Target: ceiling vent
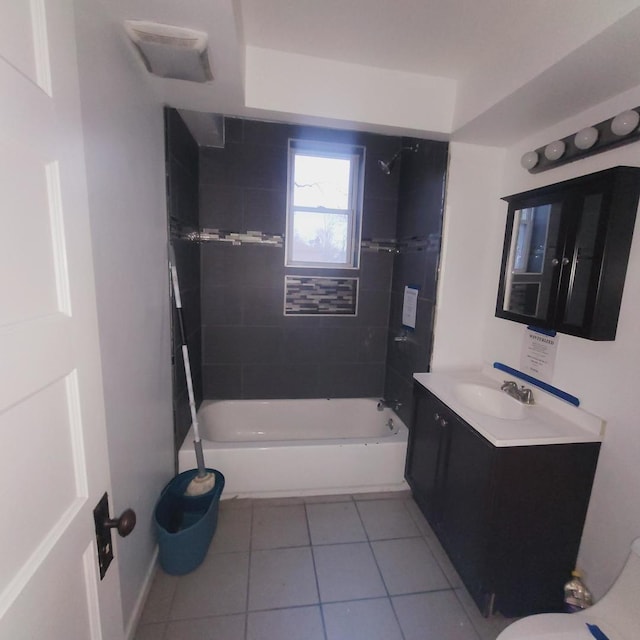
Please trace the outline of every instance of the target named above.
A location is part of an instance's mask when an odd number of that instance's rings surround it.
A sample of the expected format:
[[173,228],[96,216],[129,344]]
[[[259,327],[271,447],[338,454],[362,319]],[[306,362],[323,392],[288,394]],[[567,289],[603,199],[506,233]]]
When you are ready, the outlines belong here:
[[207,47],[208,37],[206,33],[186,28],[172,26],[145,21],[127,20],[124,24],[126,31],[139,53],[148,71],[160,77],[200,82],[205,82],[213,80],[207,53]]

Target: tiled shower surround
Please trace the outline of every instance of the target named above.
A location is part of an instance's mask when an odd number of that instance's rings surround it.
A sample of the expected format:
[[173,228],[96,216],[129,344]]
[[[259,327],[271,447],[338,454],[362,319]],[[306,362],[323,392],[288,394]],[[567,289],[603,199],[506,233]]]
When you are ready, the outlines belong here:
[[[394,246],[394,240],[418,235],[412,231],[439,234],[442,209],[442,185],[446,163],[446,144],[422,141],[419,154],[406,154],[391,175],[386,175],[377,167],[378,159],[388,159],[403,145],[413,140],[358,132],[331,130],[227,118],[225,148],[200,148],[199,228],[244,233],[251,231],[277,235],[285,234],[288,139],[299,138],[355,144],[366,147],[365,183],[362,234],[364,245],[359,270],[336,270],[285,268],[283,247],[253,243],[234,245],[228,242],[203,242],[201,246],[202,357],[203,395],[209,398],[286,398],[382,396],[384,392],[392,292],[394,265],[394,253],[376,248]],[[359,277],[358,312],[356,317],[310,316],[284,316],[284,276]],[[430,306],[433,296],[438,252],[410,251],[423,257],[400,263],[409,284],[422,284],[430,297],[420,294],[417,339],[426,336],[414,360],[421,360],[414,370],[425,370],[429,360],[431,319]],[[394,394],[403,392],[403,363],[394,359],[393,379],[387,386]],[[439,179],[431,178],[421,193],[420,180],[439,170]],[[401,235],[396,235],[398,209],[405,218],[398,225]],[[420,210],[422,206],[436,206],[433,214]],[[403,165],[410,163],[411,173],[405,178]],[[439,200],[431,197],[439,180]],[[407,193],[400,195],[399,186],[405,184]],[[436,222],[424,223],[422,217],[434,218]]]
[[[165,146],[167,189],[167,203],[170,227],[177,225],[192,228],[198,228],[198,146],[176,111],[172,109],[165,109]],[[174,247],[179,278],[196,402],[199,404],[202,398],[201,354],[200,269],[200,244],[178,239],[172,235],[172,243]],[[176,453],[183,441],[191,423],[188,396],[181,349],[181,340],[174,304],[172,330],[174,436]]]
[[[412,404],[413,372],[427,370],[431,355],[433,323],[444,199],[444,193],[448,156],[448,147],[446,143],[420,141],[418,152],[403,154],[398,193],[398,205],[396,239],[400,250],[394,257],[385,381],[384,394],[386,398],[399,400],[402,404],[398,412],[407,425],[410,421]],[[402,309],[404,289],[406,285],[418,288],[418,297],[416,327],[414,331],[407,331],[407,342],[398,342],[393,339],[402,334]],[[405,140],[404,144],[417,142]]]

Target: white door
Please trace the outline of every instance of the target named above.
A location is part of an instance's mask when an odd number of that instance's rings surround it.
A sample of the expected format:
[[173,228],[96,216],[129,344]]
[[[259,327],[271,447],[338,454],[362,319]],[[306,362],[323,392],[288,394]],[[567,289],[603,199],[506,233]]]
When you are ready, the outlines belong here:
[[0,0],[0,514],[0,639],[81,640],[123,637],[118,571],[114,562],[102,582],[99,578],[92,509],[109,486],[109,478],[95,298],[80,117],[72,0]]

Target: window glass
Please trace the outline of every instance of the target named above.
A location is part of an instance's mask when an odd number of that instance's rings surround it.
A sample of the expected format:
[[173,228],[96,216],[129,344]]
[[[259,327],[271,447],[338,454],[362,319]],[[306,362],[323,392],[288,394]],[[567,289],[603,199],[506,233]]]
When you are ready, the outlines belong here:
[[286,266],[329,268],[357,268],[359,260],[359,241],[361,218],[363,148],[339,144],[314,143],[291,140],[289,155],[289,185],[286,240]]
[[294,236],[291,256],[294,261],[305,262],[334,263],[345,263],[348,259],[347,247],[349,222],[347,214],[335,213],[325,213],[298,211],[294,211],[294,218],[293,222]]
[[294,207],[320,207],[346,210],[349,206],[349,198],[351,163],[350,159],[320,157],[295,153],[294,180]]

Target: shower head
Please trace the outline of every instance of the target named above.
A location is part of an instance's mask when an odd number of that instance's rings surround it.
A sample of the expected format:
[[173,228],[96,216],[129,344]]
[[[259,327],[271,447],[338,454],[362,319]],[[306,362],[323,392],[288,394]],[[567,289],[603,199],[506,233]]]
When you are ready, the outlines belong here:
[[385,175],[390,175],[397,160],[404,151],[408,151],[417,152],[419,147],[419,143],[416,143],[415,145],[403,147],[392,156],[390,160],[386,161],[382,160],[378,160],[378,166]]
[[382,172],[387,175],[390,175],[392,169],[398,154],[397,152],[389,161],[378,160],[378,165]]

